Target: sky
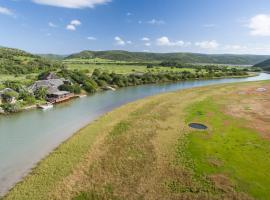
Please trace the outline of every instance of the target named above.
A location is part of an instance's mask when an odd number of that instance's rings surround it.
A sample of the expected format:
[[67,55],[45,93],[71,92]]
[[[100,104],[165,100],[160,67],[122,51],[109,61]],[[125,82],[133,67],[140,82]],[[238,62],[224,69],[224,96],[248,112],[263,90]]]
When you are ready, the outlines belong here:
[[34,53],[70,54],[84,50],[123,50],[141,52],[189,52],[219,54],[223,53],[244,54],[264,54],[270,55],[270,0],[264,0],[0,0],[0,46],[19,48]]

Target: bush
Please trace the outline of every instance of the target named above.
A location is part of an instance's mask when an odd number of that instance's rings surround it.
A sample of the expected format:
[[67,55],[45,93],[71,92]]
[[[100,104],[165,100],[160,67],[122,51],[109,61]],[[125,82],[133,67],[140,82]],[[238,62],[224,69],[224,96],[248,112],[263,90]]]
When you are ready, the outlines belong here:
[[72,85],[66,84],[60,86],[59,87],[58,89],[62,91],[68,91],[75,94],[79,94],[81,93],[81,89],[79,85],[77,84]]
[[88,93],[92,93],[96,92],[98,87],[95,81],[94,81],[90,79],[91,80],[85,81],[85,83],[83,85],[84,90],[88,92]]
[[34,94],[36,98],[36,99],[41,100],[45,100],[46,98],[47,92],[48,92],[47,88],[42,87],[38,89],[37,89]]
[[31,104],[35,103],[36,99],[35,101],[35,96],[31,93],[25,90],[22,90],[19,94],[19,99],[23,100],[23,102],[24,100],[26,104]]
[[6,104],[2,104],[1,106],[6,113],[14,113],[19,112],[21,108],[19,104],[18,103],[14,104],[4,103]]

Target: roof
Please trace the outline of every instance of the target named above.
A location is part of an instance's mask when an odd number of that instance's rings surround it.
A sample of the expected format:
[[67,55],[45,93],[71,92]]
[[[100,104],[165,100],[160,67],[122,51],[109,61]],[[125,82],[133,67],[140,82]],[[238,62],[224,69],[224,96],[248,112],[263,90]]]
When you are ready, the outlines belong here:
[[6,92],[13,92],[14,90],[10,88],[6,88],[0,91],[0,96]]
[[34,92],[38,89],[43,87],[48,89],[48,90],[49,93],[53,93],[59,91],[58,88],[59,86],[63,85],[65,80],[63,79],[51,79],[49,80],[42,80],[36,81],[33,85],[29,87],[30,90]]
[[66,91],[60,91],[52,93],[54,95],[60,95],[58,96],[63,95],[70,94],[70,92]]
[[52,72],[51,72],[47,74],[42,77],[42,80],[48,80],[55,79],[59,79],[59,77],[55,74]]

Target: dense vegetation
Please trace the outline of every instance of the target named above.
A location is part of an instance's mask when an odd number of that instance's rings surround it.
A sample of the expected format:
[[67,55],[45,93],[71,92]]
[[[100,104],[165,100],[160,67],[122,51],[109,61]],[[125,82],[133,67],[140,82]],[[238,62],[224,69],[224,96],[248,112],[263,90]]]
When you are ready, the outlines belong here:
[[138,52],[116,51],[82,51],[82,52],[68,56],[66,59],[72,59],[76,58],[83,59],[92,59],[96,58],[112,60],[117,61],[140,62],[162,61],[171,60],[176,61],[184,63],[204,63],[225,64],[252,65],[262,61],[268,59],[270,56],[254,55],[228,55],[230,54],[213,55],[190,53],[150,53]]
[[5,48],[0,48],[0,73],[3,74],[26,74],[35,73],[46,70],[53,70],[58,69],[64,67],[62,66],[64,65],[59,62],[54,61],[31,54],[17,49]]
[[261,68],[262,69],[266,71],[270,71],[270,59],[268,59],[264,61],[254,65],[253,67]]
[[149,72],[145,73],[139,73],[123,74],[109,73],[105,71],[100,71],[99,69],[95,69],[91,76],[87,76],[85,71],[69,70],[65,69],[60,71],[58,74],[63,77],[71,81],[75,84],[81,85],[84,90],[91,93],[96,91],[101,88],[108,86],[119,87],[123,87],[139,85],[146,84],[158,83],[169,82],[174,82],[183,80],[213,78],[231,76],[243,76],[248,75],[246,71],[241,69],[233,68],[225,68],[214,66],[208,66],[205,68],[198,68],[194,73],[189,71],[176,72],[166,71],[168,72],[158,73]]

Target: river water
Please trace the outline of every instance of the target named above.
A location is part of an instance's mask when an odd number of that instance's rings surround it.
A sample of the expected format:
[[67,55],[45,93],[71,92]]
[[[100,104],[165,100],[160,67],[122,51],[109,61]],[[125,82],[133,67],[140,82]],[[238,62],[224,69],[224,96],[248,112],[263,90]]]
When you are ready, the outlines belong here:
[[29,172],[30,169],[39,161],[47,155],[62,142],[71,136],[76,131],[103,114],[112,110],[115,108],[125,104],[145,97],[161,93],[183,89],[217,84],[239,82],[266,80],[270,80],[270,74],[262,73],[256,77],[240,78],[229,78],[209,80],[200,80],[163,84],[147,85],[123,88],[113,92],[111,91],[103,92],[55,106],[53,109],[45,111],[39,110],[34,110],[20,113],[8,116],[0,116],[0,196],[2,195],[18,181]]

